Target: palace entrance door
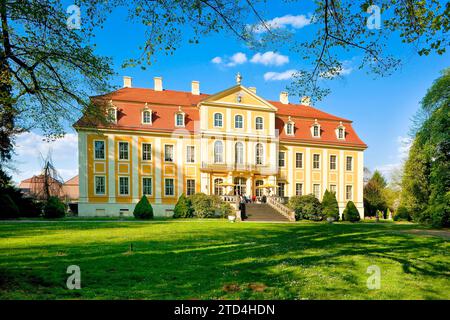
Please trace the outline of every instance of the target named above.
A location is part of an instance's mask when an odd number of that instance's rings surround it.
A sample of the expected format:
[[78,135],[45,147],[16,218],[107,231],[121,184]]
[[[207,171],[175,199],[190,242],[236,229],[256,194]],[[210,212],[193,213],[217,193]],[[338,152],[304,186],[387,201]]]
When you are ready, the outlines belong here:
[[234,187],[234,191],[235,195],[245,195],[246,193],[246,184],[247,180],[246,179],[241,177],[236,177],[238,178],[234,178],[234,182],[235,186]]

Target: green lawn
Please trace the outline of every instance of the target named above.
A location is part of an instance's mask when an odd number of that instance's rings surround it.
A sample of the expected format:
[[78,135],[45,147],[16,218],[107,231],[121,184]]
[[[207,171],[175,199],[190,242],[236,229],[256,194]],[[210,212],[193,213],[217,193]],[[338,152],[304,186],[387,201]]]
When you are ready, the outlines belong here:
[[[332,224],[303,222],[291,224],[240,223],[232,224],[225,221],[178,221],[169,220],[146,223],[130,222],[47,222],[0,223],[0,299],[386,299],[450,299],[450,270],[449,241],[447,237],[425,235],[421,232],[407,233],[414,229],[419,229],[418,225],[385,223]],[[66,290],[67,266],[75,264],[81,267],[81,290]],[[366,285],[367,267],[375,264],[381,268],[381,289],[369,290]],[[135,250],[129,252],[130,242]]]

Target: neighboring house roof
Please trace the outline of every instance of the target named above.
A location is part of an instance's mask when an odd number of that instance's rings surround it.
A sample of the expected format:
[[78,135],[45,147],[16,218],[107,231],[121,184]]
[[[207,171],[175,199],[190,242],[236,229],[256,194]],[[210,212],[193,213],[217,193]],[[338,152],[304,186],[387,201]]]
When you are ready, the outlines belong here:
[[78,175],[68,180],[64,183],[62,187],[62,191],[65,197],[69,199],[74,200],[79,198],[79,177]]
[[[198,104],[210,96],[206,94],[194,95],[190,92],[186,92],[170,90],[156,91],[152,89],[140,88],[123,88],[108,94],[92,97],[92,101],[113,101],[113,105],[117,108],[117,123],[107,127],[124,130],[143,130],[169,132],[176,130],[174,118],[180,107],[186,116],[184,129],[194,133],[194,122],[200,120]],[[276,101],[267,101],[278,109],[276,113],[276,127],[279,131],[281,141],[287,141],[322,144],[330,144],[366,148],[367,146],[357,135],[352,126],[352,121],[332,115],[310,106],[290,103],[286,104]],[[152,111],[152,125],[142,124],[141,115],[145,102]],[[295,124],[295,136],[287,136],[284,131],[284,125],[290,115]],[[315,138],[311,136],[310,128],[316,118],[321,127],[321,138]],[[345,127],[346,133],[345,140],[338,140],[335,131],[341,121]],[[92,121],[83,117],[75,123],[73,127],[92,127]],[[95,126],[100,128],[105,126],[97,124]]]
[[77,175],[72,178],[68,180],[64,183],[64,185],[69,186],[78,186],[79,184],[79,176]]
[[[20,182],[19,187],[24,193],[37,198],[41,198],[44,197],[44,185],[45,178],[43,174],[41,174],[24,180]],[[60,196],[61,194],[62,183],[59,181],[49,176],[49,181],[50,181],[49,185],[50,195],[55,196]]]

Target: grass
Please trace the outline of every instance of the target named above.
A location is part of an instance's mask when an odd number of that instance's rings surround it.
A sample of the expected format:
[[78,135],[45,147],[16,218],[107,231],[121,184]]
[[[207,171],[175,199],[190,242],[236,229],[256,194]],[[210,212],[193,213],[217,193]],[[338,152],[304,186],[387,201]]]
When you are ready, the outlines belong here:
[[[450,263],[448,238],[412,232],[418,225],[386,223],[333,224],[304,222],[291,224],[240,223],[232,224],[225,221],[180,221],[169,220],[143,223],[105,221],[20,223],[0,222],[0,299],[450,299]],[[78,265],[81,269],[81,290],[68,290],[66,286],[68,265]],[[366,285],[367,267],[377,265],[381,270],[381,289],[369,290]]]

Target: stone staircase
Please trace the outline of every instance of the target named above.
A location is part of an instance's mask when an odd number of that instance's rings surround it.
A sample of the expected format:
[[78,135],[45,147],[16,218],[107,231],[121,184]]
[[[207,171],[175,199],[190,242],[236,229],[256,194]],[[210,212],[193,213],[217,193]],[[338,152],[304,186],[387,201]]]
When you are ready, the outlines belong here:
[[247,218],[243,221],[272,221],[289,222],[289,219],[288,219],[273,208],[267,204],[262,204],[250,203],[245,205],[246,207],[246,214]]

